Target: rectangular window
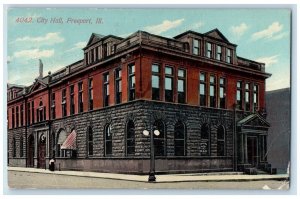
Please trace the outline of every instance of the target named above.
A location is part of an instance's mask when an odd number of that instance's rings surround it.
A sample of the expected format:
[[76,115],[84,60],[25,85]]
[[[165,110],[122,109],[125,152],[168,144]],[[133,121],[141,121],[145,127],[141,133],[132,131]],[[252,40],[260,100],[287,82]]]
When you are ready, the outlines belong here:
[[253,107],[254,111],[255,111],[259,110],[258,99],[259,88],[258,85],[254,85],[253,88]]
[[55,93],[53,92],[51,96],[51,111],[52,119],[55,119],[56,117],[55,102]]
[[116,99],[115,97],[116,103],[117,104],[121,103],[122,99],[122,72],[121,68],[119,68],[115,70],[115,93]]
[[34,114],[35,116],[34,109],[34,101],[30,102],[32,103],[31,106],[32,112],[31,110],[32,116],[32,124],[35,123],[35,119]]
[[129,85],[128,90],[129,88],[129,101],[134,100],[135,98],[135,66],[136,65],[132,64],[128,66],[128,71]]
[[206,106],[206,97],[207,99],[206,90],[206,73],[202,73],[204,72],[200,73],[200,88],[199,86],[200,90],[199,92],[200,94],[200,106]]
[[88,57],[88,53],[87,52],[83,55],[85,55],[85,62],[87,66],[89,63]]
[[99,56],[98,47],[95,48],[95,53],[96,61],[100,60],[99,59]]
[[169,102],[173,102],[174,101],[173,96],[174,96],[173,89],[173,68],[168,66],[166,66],[165,69],[165,101]]
[[250,111],[250,85],[251,84],[247,83],[245,85],[245,111]]
[[160,66],[157,64],[153,64],[152,67],[152,100],[160,100]]
[[220,106],[218,107],[225,109],[226,107],[226,85],[225,78],[221,77],[219,81],[219,96]]
[[23,104],[21,104],[20,109],[20,118],[21,126],[25,125],[24,124],[24,109]]
[[30,102],[28,102],[27,105],[27,118],[28,116],[27,121],[27,125],[30,125],[30,120],[31,122],[30,117],[31,119],[30,114]]
[[36,111],[36,119],[37,117],[36,121],[39,122],[41,121],[39,110],[39,108],[37,108]]
[[228,63],[232,63],[232,50],[231,49],[227,49],[226,54],[226,62]]
[[195,55],[199,55],[200,44],[199,40],[195,39],[193,39],[193,54]]
[[103,98],[104,100],[103,104],[104,102],[103,106],[106,107],[104,106],[109,106],[109,73],[105,73],[103,76],[103,89],[104,91],[103,96],[104,94]]
[[87,81],[90,81],[88,83],[89,91],[88,89],[89,93],[88,91],[89,97],[89,110],[93,110],[93,79],[91,78]]
[[91,63],[95,62],[94,61],[94,49],[93,49],[90,51],[91,55]]
[[63,89],[62,92],[62,103],[61,101],[62,107],[62,116],[65,117],[67,116],[67,111],[66,96],[66,89]]
[[70,88],[70,115],[73,115],[75,112],[75,108],[74,93],[74,85],[71,85]]
[[216,80],[215,76],[211,75],[210,78],[210,88],[209,92],[210,96],[210,107],[216,107]]
[[46,106],[44,106],[43,109],[43,120],[46,120]]
[[15,111],[13,107],[12,110],[12,128],[15,128]]
[[78,113],[84,112],[83,111],[83,84],[84,83],[80,82],[78,84]]
[[237,83],[237,90],[236,97],[237,109],[242,109],[242,83],[243,82],[239,81]]
[[217,45],[216,50],[216,58],[217,60],[221,60],[222,58],[222,50],[221,46]]
[[186,103],[186,87],[185,89],[186,85],[186,70],[182,69],[179,69],[178,72],[178,80],[177,91],[178,99],[178,103]]
[[212,58],[212,44],[208,42],[206,44],[206,57],[211,58]]

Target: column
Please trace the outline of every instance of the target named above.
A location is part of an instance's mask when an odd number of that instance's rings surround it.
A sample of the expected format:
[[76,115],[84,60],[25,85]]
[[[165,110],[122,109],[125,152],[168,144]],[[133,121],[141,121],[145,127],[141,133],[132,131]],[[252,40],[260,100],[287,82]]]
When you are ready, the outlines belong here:
[[244,153],[245,151],[244,156],[244,161],[245,159],[244,163],[247,164],[248,164],[248,156],[247,141],[247,135],[244,135]]
[[240,139],[242,152],[241,154],[242,158],[241,156],[241,163],[245,163],[245,154],[244,156],[245,151],[244,136],[244,134],[241,134],[241,141]]
[[50,135],[49,137],[49,131],[47,130],[45,131],[46,135],[46,158],[49,158],[49,150],[50,142],[49,144],[50,141],[50,137],[49,139]]

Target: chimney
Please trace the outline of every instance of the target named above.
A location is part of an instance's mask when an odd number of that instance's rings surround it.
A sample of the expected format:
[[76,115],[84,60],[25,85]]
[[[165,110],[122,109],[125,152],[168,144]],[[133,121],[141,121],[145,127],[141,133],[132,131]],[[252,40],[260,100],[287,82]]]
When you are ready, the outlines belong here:
[[43,78],[43,64],[41,59],[39,59],[39,78]]

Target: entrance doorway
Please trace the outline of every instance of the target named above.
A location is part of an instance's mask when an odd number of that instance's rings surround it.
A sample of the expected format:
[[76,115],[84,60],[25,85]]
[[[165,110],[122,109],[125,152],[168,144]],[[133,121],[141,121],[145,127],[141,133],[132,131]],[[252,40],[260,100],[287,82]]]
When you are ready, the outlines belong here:
[[42,135],[41,136],[39,141],[38,154],[38,162],[37,167],[40,168],[45,168],[46,162],[45,163],[46,159],[46,138],[44,134]]
[[29,167],[34,167],[34,136],[32,135],[31,134],[28,138],[28,143],[27,147],[28,145],[27,165]]
[[248,159],[248,163],[252,165],[254,167],[256,167],[258,162],[258,150],[257,141],[257,137],[248,137],[247,140],[247,145]]

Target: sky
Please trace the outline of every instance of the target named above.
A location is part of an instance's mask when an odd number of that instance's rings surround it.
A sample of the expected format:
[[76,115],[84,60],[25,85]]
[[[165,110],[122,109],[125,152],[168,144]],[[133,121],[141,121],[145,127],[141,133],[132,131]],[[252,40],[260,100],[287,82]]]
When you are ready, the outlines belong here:
[[[289,9],[188,9],[128,9],[80,8],[35,8],[8,8],[7,25],[7,58],[8,82],[16,84],[29,85],[33,83],[39,72],[39,59],[43,60],[45,76],[49,71],[53,72],[83,58],[83,53],[82,49],[86,44],[92,33],[98,33],[104,35],[112,34],[118,36],[125,37],[138,30],[143,30],[155,34],[171,38],[187,30],[191,30],[203,33],[218,28],[231,43],[237,44],[237,56],[265,63],[267,72],[273,75],[267,79],[266,91],[290,87],[290,54],[291,14]],[[25,18],[32,20],[27,23],[21,20]],[[58,22],[62,19],[63,23],[53,23],[53,18]],[[96,23],[97,19],[101,23]]]

